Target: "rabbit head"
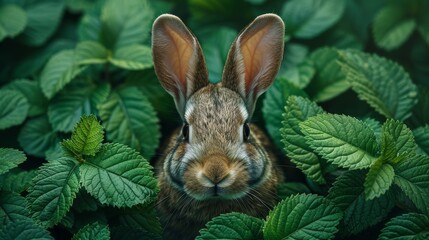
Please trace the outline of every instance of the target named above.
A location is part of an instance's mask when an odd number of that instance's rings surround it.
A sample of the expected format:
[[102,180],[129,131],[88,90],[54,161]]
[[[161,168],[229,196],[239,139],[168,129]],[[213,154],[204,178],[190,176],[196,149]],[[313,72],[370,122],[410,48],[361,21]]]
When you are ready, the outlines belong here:
[[261,141],[258,129],[249,123],[254,110],[256,100],[271,85],[280,65],[283,56],[284,34],[284,23],[276,14],[267,14],[259,16],[238,35],[231,46],[220,84],[209,84],[206,65],[201,48],[196,38],[178,17],[164,13],[153,24],[152,45],[155,70],[161,84],[169,94],[173,96],[177,110],[183,120],[183,126],[171,141],[163,163],[163,177],[172,187],[196,200],[223,199],[235,199],[244,197],[253,189],[261,185],[274,174],[273,163]]

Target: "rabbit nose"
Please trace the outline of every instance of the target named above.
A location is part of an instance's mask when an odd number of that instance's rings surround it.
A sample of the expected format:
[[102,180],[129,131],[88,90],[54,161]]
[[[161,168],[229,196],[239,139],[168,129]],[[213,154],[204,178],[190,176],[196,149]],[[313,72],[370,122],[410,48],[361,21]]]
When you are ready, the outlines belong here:
[[227,180],[230,176],[230,169],[227,163],[228,158],[221,156],[209,156],[209,157],[205,159],[204,164],[202,170],[199,175],[198,179],[201,183],[203,186],[210,187],[214,187],[222,184],[227,181]]

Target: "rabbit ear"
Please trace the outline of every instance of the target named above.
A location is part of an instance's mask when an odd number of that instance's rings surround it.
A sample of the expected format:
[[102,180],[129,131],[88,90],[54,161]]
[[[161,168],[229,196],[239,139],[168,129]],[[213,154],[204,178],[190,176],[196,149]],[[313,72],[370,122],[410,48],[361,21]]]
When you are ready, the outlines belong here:
[[157,76],[165,90],[173,96],[179,113],[183,120],[186,102],[192,94],[209,83],[207,69],[200,45],[197,40],[189,30],[179,18],[173,15],[167,14],[163,14],[156,19],[153,25],[152,34],[152,46],[154,65]]
[[274,14],[265,14],[258,17],[241,32],[234,41],[231,46],[223,73],[222,82],[223,86],[235,91],[241,95],[245,101],[250,117],[253,112],[256,100],[262,93],[266,91],[273,81],[277,73],[281,63],[283,55],[284,37],[284,24],[281,18]]

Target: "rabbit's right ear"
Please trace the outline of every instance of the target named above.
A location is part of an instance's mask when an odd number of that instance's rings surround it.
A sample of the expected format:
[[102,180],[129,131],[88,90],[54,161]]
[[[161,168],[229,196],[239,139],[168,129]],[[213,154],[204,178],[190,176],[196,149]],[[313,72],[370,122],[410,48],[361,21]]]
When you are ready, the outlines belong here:
[[153,25],[152,34],[152,49],[155,71],[164,89],[174,97],[175,103],[179,113],[183,120],[186,102],[193,93],[205,86],[209,84],[208,79],[208,73],[202,51],[200,45],[195,37],[178,17],[168,14],[163,14],[156,19]]

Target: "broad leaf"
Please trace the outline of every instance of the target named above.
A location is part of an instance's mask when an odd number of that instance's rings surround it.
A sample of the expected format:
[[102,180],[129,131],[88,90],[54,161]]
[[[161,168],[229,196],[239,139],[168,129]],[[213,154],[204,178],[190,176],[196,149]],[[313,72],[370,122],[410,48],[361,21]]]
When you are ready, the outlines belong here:
[[289,197],[283,200],[272,210],[268,216],[263,229],[264,239],[270,240],[283,239],[331,239],[338,230],[337,227],[342,217],[341,211],[331,203],[322,197],[316,195],[306,194],[301,194]]
[[17,193],[11,192],[0,191],[0,225],[4,226],[11,222],[17,222],[26,218],[29,217],[29,213],[26,207],[26,203],[25,198]]
[[29,105],[26,98],[19,91],[15,90],[1,89],[0,92],[0,129],[5,129],[20,124],[26,119],[29,108]]
[[63,89],[65,85],[69,83],[73,78],[85,69],[85,66],[80,66],[76,64],[76,56],[75,51],[71,50],[64,50],[52,56],[48,62],[45,66],[41,74],[40,78],[40,82],[41,88],[46,97],[50,99],[58,92]]
[[347,82],[345,74],[341,71],[340,66],[337,61],[339,56],[337,51],[332,48],[322,48],[317,50],[310,55],[310,59],[312,60],[316,73],[307,87],[307,90],[313,101],[320,102],[325,101],[333,98],[339,95],[348,89],[351,85]]
[[429,202],[426,200],[429,199],[429,192],[428,188],[429,184],[429,157],[425,155],[415,155],[412,157],[408,158],[401,161],[394,166],[395,174],[394,183],[400,187],[409,198],[416,206],[419,210],[426,214],[429,214]]
[[102,39],[108,49],[117,49],[134,44],[142,43],[148,38],[153,18],[153,12],[146,0],[131,0],[125,1],[107,0],[102,9],[101,17],[102,27]]
[[206,228],[200,229],[200,235],[195,239],[199,240],[220,239],[230,240],[235,239],[247,240],[262,239],[263,236],[262,233],[263,220],[240,213],[229,213],[227,214],[223,214],[219,216],[214,218],[206,224]]
[[305,135],[311,147],[327,161],[352,170],[357,169],[361,169],[370,167],[377,157],[378,145],[375,138],[374,132],[364,123],[352,117],[342,115],[326,114],[320,114],[310,118],[300,124],[301,130]]
[[154,154],[155,150],[158,146],[160,135],[158,121],[155,111],[150,103],[144,95],[135,87],[124,87],[112,92],[106,102],[99,106],[99,113],[106,131],[108,140],[125,144],[141,152],[145,158],[149,159]]
[[145,208],[138,206],[131,208],[124,213],[120,214],[117,218],[120,224],[124,226],[128,226],[134,229],[142,229],[147,232],[155,234],[160,236],[163,230],[160,222],[158,216],[156,209],[150,205]]
[[316,154],[313,151],[308,144],[299,126],[299,124],[308,118],[324,112],[320,107],[306,98],[292,96],[287,99],[284,116],[283,127],[280,131],[284,145],[284,149],[287,155],[291,160],[300,169],[311,179],[318,183],[325,183],[325,180],[323,176],[323,166],[321,158]]
[[393,182],[394,176],[395,175],[393,167],[388,163],[384,163],[383,158],[379,158],[371,167],[366,177],[364,185],[365,191],[365,200],[371,200],[378,197],[383,194],[389,189]]
[[275,80],[274,84],[268,90],[263,101],[262,113],[265,121],[267,130],[271,137],[278,147],[282,147],[280,131],[279,131],[282,126],[284,107],[289,96],[295,95],[304,97],[307,95],[304,91],[289,83],[286,79],[281,78]]
[[44,165],[38,170],[37,175],[33,180],[32,185],[29,190],[29,194],[27,195],[28,207],[34,219],[37,219],[44,227],[50,227],[56,224],[64,217],[71,206],[80,186],[79,183],[79,172],[77,163],[73,159],[66,157],[48,163]]
[[108,59],[110,54],[106,48],[99,43],[94,41],[81,41],[76,47],[75,51],[77,64],[81,64],[85,65],[90,64],[101,64],[107,62]]
[[14,80],[9,84],[5,86],[5,89],[9,89],[19,91],[26,98],[29,105],[28,116],[34,116],[39,115],[45,112],[48,102],[46,98],[43,94],[37,82],[24,79]]
[[301,38],[311,38],[316,36],[323,32],[337,22],[342,15],[345,6],[345,2],[341,0],[333,0],[329,1],[317,0],[292,0],[285,3],[283,8],[280,13],[280,15],[287,25],[286,34]]
[[413,213],[407,213],[409,214],[404,214],[397,217],[393,218],[387,223],[385,228],[383,228],[378,240],[392,240],[415,239],[427,239],[429,236],[429,232],[428,228],[429,224],[429,218],[423,214]]
[[47,150],[53,147],[58,140],[57,134],[53,131],[50,125],[46,116],[42,116],[40,117],[28,120],[22,128],[18,136],[18,140],[21,146],[27,154],[28,154],[40,157],[44,157]]
[[139,204],[146,204],[154,201],[158,190],[157,185],[157,181],[153,175],[152,168],[146,160],[134,150],[122,144],[104,144],[98,154],[93,157],[88,157],[84,163],[80,166],[81,176],[81,182],[88,192],[102,203],[120,207],[130,207]]
[[0,41],[7,37],[14,37],[23,31],[27,23],[27,18],[26,14],[23,9],[16,5],[12,4],[7,4],[0,7]]
[[64,140],[62,145],[79,157],[83,155],[88,155],[93,156],[100,150],[104,136],[104,132],[102,126],[94,115],[87,116],[83,115],[74,130],[70,139]]
[[48,114],[49,120],[52,125],[53,129],[57,131],[70,132],[78,121],[82,115],[97,114],[97,106],[106,100],[110,92],[110,85],[106,83],[101,83],[97,85],[90,81],[78,81],[69,85],[54,97],[51,102],[48,109]]
[[277,194],[280,199],[283,199],[292,195],[293,195],[301,193],[311,193],[310,189],[303,183],[299,182],[282,182],[284,183],[280,183],[277,188]]
[[91,240],[95,239],[100,240],[109,240],[110,238],[110,232],[108,226],[97,222],[94,223],[90,224],[89,224],[84,227],[77,232],[73,237],[72,239],[75,240]]
[[402,45],[410,36],[416,27],[416,23],[415,21],[400,4],[390,4],[382,9],[374,18],[373,30],[374,36],[375,41],[378,46],[387,50],[391,50],[396,48]]
[[0,148],[0,175],[7,172],[11,169],[18,166],[20,164],[26,160],[26,158],[25,154],[21,151],[15,149],[9,148]]
[[152,53],[151,48],[143,45],[139,45],[135,44],[137,45],[132,45],[119,48],[114,52],[112,57],[108,60],[114,65],[121,68],[131,70],[140,70],[150,68],[153,66],[152,57]]
[[383,220],[394,206],[393,196],[388,193],[372,200],[365,200],[364,187],[365,175],[363,171],[348,171],[339,176],[329,191],[327,198],[332,200],[344,213],[344,216],[340,224],[340,236],[349,236],[358,233],[367,228]]
[[426,127],[421,127],[414,130],[413,133],[415,141],[417,143],[419,150],[420,148],[421,153],[426,153],[424,154],[429,155],[429,126],[424,126]]
[[[388,140],[393,141],[394,149],[394,157],[407,153],[414,153],[417,147],[414,139],[412,131],[404,124],[396,120],[390,119],[383,124],[382,128],[382,144],[384,139],[387,139],[383,135],[389,135]],[[383,151],[387,150],[387,146],[383,146]]]
[[401,66],[389,60],[378,56],[356,51],[340,51],[341,62],[340,63],[342,70],[345,74],[354,91],[358,93],[359,98],[365,101],[377,111],[388,118],[394,118],[399,120],[403,120],[407,118],[411,115],[411,110],[417,101],[417,88],[412,82],[409,76]]
[[16,168],[11,170],[4,174],[0,175],[0,189],[6,191],[10,191],[20,193],[24,191],[29,187],[32,180],[36,175],[36,170],[25,171],[18,168]]
[[31,218],[25,218],[27,219],[16,222],[10,222],[7,224],[0,227],[0,239],[7,240],[26,240],[30,239],[45,240],[52,240],[54,239],[50,234],[48,230],[44,229],[33,221]]

